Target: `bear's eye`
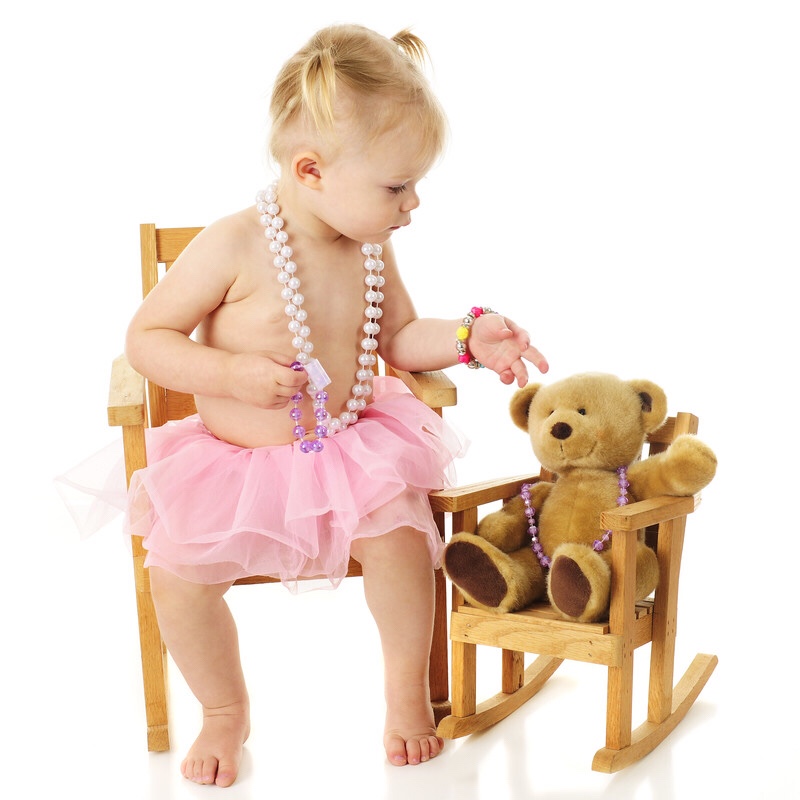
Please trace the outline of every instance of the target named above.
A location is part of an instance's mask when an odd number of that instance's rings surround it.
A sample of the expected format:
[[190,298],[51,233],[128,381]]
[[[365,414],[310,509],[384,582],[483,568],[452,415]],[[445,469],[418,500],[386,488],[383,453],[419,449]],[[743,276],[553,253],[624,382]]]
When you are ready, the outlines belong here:
[[577,412],[581,415],[586,415],[586,409],[584,408],[579,408]]

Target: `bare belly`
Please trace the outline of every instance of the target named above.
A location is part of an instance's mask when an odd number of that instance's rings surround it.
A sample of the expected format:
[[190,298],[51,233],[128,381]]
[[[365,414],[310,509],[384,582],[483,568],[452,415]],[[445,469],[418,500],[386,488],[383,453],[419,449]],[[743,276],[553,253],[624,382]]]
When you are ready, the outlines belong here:
[[[290,404],[281,409],[271,410],[259,409],[231,398],[221,398],[196,396],[195,401],[198,412],[205,426],[218,438],[236,445],[249,448],[265,446],[288,444],[294,441],[293,430],[295,423],[289,418]],[[302,405],[303,418],[307,427],[312,427],[313,409],[310,401],[306,400]],[[341,411],[329,402],[328,411],[335,416]]]

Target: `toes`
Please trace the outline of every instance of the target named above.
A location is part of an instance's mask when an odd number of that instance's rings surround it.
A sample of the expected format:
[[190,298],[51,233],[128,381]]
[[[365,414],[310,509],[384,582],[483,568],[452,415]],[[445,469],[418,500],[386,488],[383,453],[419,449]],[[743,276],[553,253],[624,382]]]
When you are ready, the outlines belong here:
[[228,787],[232,785],[236,779],[237,775],[237,769],[236,765],[232,763],[228,764],[222,761],[221,761],[218,766],[216,774],[216,785],[223,787]]
[[395,766],[412,765],[418,765],[428,761],[437,756],[442,751],[444,743],[440,737],[434,735],[428,736],[424,735],[406,740],[398,734],[388,735],[385,743],[388,760]]
[[417,765],[424,761],[428,760],[428,753],[427,740],[423,739],[423,740],[412,739],[406,742],[406,748],[408,763],[412,765]]
[[388,759],[393,764],[397,766],[402,766],[408,763],[405,739],[397,735],[388,735],[385,744]]
[[217,771],[218,763],[216,759],[187,759],[183,763],[181,767],[181,772],[185,778],[195,783],[206,785],[213,784],[217,775]]

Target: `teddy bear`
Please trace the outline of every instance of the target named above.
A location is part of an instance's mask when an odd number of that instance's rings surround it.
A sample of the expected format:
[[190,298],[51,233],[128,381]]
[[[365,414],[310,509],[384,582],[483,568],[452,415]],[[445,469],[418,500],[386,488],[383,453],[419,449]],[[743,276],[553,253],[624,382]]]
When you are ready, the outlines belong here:
[[[558,477],[555,481],[540,481],[523,487],[522,493],[482,519],[476,533],[456,532],[444,550],[444,571],[470,604],[497,612],[517,611],[547,596],[554,610],[565,619],[584,622],[607,619],[610,600],[612,536],[600,528],[600,513],[626,503],[662,495],[687,496],[696,494],[714,479],[717,460],[712,449],[692,434],[679,435],[665,451],[645,459],[639,459],[647,434],[658,429],[666,420],[667,402],[664,390],[648,379],[624,380],[606,373],[579,373],[548,385],[529,384],[513,393],[509,412],[515,425],[527,432],[538,463]],[[659,568],[655,552],[644,542],[644,532],[640,530],[636,559],[636,600],[648,597],[658,584]]]

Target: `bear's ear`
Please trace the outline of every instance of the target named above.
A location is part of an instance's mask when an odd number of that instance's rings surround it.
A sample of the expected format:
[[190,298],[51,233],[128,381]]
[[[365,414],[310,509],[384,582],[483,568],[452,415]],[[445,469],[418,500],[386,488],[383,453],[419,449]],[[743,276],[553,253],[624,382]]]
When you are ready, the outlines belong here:
[[642,412],[643,426],[646,433],[650,433],[658,429],[665,421],[667,414],[667,399],[664,390],[653,382],[642,379],[628,381],[628,383],[639,396],[642,404]]
[[528,431],[528,413],[531,402],[538,391],[541,387],[541,384],[528,384],[515,392],[510,403],[510,415],[515,425],[523,430]]

